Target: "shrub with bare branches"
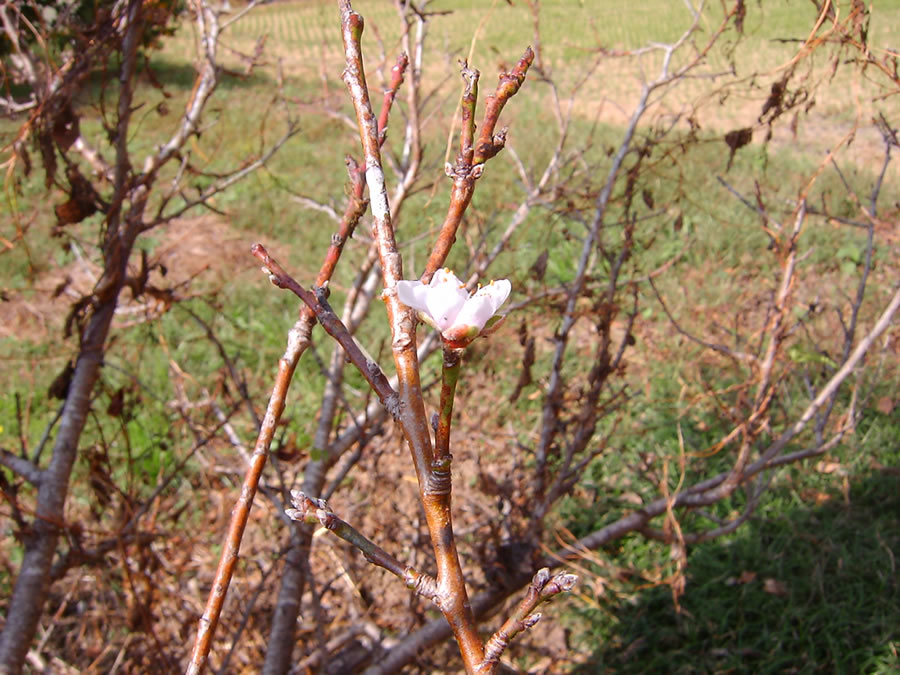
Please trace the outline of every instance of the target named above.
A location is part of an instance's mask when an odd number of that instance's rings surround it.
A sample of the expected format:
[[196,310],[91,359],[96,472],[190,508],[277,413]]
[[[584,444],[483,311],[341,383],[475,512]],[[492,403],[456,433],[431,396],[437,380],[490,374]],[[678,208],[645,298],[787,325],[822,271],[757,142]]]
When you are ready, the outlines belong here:
[[[191,156],[201,117],[223,69],[215,51],[228,20],[203,1],[188,5],[198,44],[197,76],[178,128],[135,169],[128,143],[141,18],[149,3],[113,2],[95,63],[122,53],[109,130],[109,150],[93,150],[79,133],[75,95],[89,71],[63,63],[59,88],[33,85],[26,100],[8,96],[6,110],[34,110],[13,147],[10,170],[27,162],[32,138],[50,181],[67,194],[56,210],[60,232],[99,217],[101,274],[94,289],[74,304],[69,325],[80,336],[78,357],[59,380],[61,425],[46,469],[39,451],[2,452],[4,485],[26,556],[7,610],[0,662],[10,673],[41,659],[42,644],[28,655],[48,590],[71,570],[117,559],[126,582],[129,628],[150,636],[116,648],[139,667],[233,670],[391,673],[409,666],[491,672],[537,643],[547,670],[585,657],[541,619],[538,606],[578,583],[602,589],[610,544],[633,536],[659,543],[660,567],[635,573],[670,586],[675,606],[685,592],[690,546],[731,533],[749,520],[787,468],[832,452],[848,439],[896,369],[896,213],[884,213],[898,140],[889,100],[900,91],[895,52],[870,40],[870,11],[860,3],[815,5],[801,37],[778,35],[780,66],[764,71],[743,52],[744,33],[764,9],[740,0],[714,7],[686,1],[675,38],[632,50],[592,44],[574,66],[547,43],[540,0],[509,9],[521,25],[531,20],[531,45],[516,62],[503,53],[497,85],[479,108],[480,74],[473,59],[460,59],[462,89],[447,114],[440,77],[426,77],[429,29],[447,17],[426,0],[393,2],[400,25],[396,54],[389,54],[380,26],[364,44],[362,17],[338,0],[344,92],[338,99],[323,44],[320,93],[306,98],[288,93],[291,75],[277,70],[274,110],[287,117],[287,132],[233,171],[201,171]],[[157,287],[152,258],[127,265],[139,235],[202,205],[217,210],[213,197],[261,165],[296,131],[292,106],[351,128],[361,149],[347,155],[345,201],[282,180],[274,202],[295,204],[333,224],[318,273],[293,267],[274,242],[251,247],[268,281],[300,299],[263,415],[255,410],[265,391],[248,383],[234,347],[211,322],[187,308],[223,367],[196,402],[190,399],[192,373],[166,351],[185,446],[146,494],[111,469],[102,442],[87,449],[93,498],[124,513],[101,536],[87,535],[64,517],[68,482],[86,418],[98,414],[95,387],[122,288],[163,299],[164,313],[179,300],[177,289]],[[826,136],[824,153],[784,174],[768,170],[769,153],[791,144],[812,145]],[[850,80],[857,88],[854,120],[817,117],[817,106]],[[814,262],[832,254],[824,230],[851,233],[860,247],[838,266]],[[195,472],[187,468],[204,446],[236,448],[236,461],[211,460]],[[178,518],[207,504],[209,531],[187,537]],[[109,392],[109,417],[136,410],[126,389]],[[178,509],[167,488],[188,475],[192,494]],[[425,144],[435,137],[454,140],[456,160],[440,156]],[[176,625],[160,626],[159,594],[178,607]],[[30,41],[12,40],[20,74],[28,72]],[[875,168],[853,157],[854,139],[880,160]],[[738,240],[731,258],[706,239]],[[261,43],[240,61],[254,68],[264,54]],[[6,5],[4,27],[26,18]],[[435,203],[444,204],[433,228],[427,223]],[[436,174],[450,179],[443,203]],[[171,506],[166,530],[156,519]]]

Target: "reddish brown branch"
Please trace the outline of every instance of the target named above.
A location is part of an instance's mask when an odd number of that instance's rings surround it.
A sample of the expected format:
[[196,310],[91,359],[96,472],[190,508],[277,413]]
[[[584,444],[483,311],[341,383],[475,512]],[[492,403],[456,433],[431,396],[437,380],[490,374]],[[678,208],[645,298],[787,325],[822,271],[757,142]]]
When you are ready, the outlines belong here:
[[349,0],[339,0],[346,62],[343,78],[349,90],[358,122],[374,221],[373,228],[382,269],[385,302],[392,333],[392,346],[399,385],[400,401],[399,420],[416,469],[421,499],[436,559],[438,587],[436,602],[452,628],[468,671],[472,673],[483,657],[483,647],[468,600],[466,588],[453,534],[450,508],[449,471],[444,478],[444,466],[434,470],[431,440],[420,385],[415,336],[415,320],[412,310],[399,302],[395,286],[402,278],[401,260],[396,245],[381,161],[376,126],[366,85],[360,43],[363,27],[363,18],[353,11]]
[[[205,666],[212,640],[236,564],[243,534],[275,430],[281,418],[292,378],[301,357],[309,345],[311,332],[317,318],[313,308],[303,304],[297,321],[289,333],[286,351],[280,360],[274,387],[243,484],[240,498],[234,508],[225,543],[198,633],[189,668],[190,673],[200,673]],[[347,162],[350,186],[348,190],[349,197],[338,231],[334,233],[315,282],[316,287],[323,288],[327,286],[340,259],[345,243],[352,235],[369,203],[363,197],[365,188],[364,173],[353,158],[347,157]],[[403,80],[403,75],[408,62],[404,54],[393,68],[391,84],[385,96],[379,124],[380,132],[385,128],[396,92]]]
[[506,130],[494,133],[501,112],[506,103],[519,89],[534,58],[534,54],[529,46],[513,70],[502,73],[495,93],[487,97],[485,111],[478,140],[473,150],[471,143],[474,136],[474,109],[477,92],[478,71],[469,69],[467,65],[463,66],[463,77],[466,82],[461,104],[463,121],[459,155],[455,167],[447,167],[447,173],[453,180],[448,211],[437,240],[425,268],[421,280],[427,283],[438,269],[442,267],[453,244],[464,214],[470,203],[475,190],[475,181],[482,175],[484,163],[499,152],[505,144]]
[[387,89],[384,93],[382,108],[378,120],[379,143],[383,145],[386,138],[388,120],[392,106],[398,90],[404,79],[404,75],[409,63],[409,59],[407,53],[402,53],[391,70],[391,80]]
[[[289,333],[286,350],[280,360],[274,386],[242,486],[241,494],[233,510],[223,549],[200,625],[192,654],[188,672],[197,675],[204,669],[213,638],[238,558],[242,538],[274,434],[283,413],[290,384],[300,358],[310,343],[311,332],[316,320],[314,311],[304,304],[297,321]],[[367,205],[354,189],[346,209],[341,227],[334,235],[316,280],[318,288],[327,285],[340,258],[345,242],[352,234]],[[350,165],[350,180],[363,183]]]
[[475,147],[475,116],[480,72],[476,69],[470,69],[467,63],[462,63],[461,73],[465,84],[461,102],[461,124],[460,145],[457,163],[457,167],[465,166],[471,167],[473,163]]
[[519,633],[534,626],[541,619],[541,613],[533,613],[537,606],[549,600],[560,593],[571,591],[577,582],[578,576],[567,573],[560,573],[551,578],[549,568],[545,567],[537,572],[528,586],[524,597],[511,615],[486,643],[484,661],[480,664],[477,673],[490,673],[499,662],[500,657],[514,637]]
[[349,360],[354,364],[370,385],[390,413],[396,418],[399,413],[397,394],[378,365],[367,357],[347,329],[328,304],[325,295],[324,289],[317,289],[315,293],[304,288],[290,276],[276,260],[270,256],[264,247],[258,243],[251,246],[251,251],[264,265],[264,270],[269,276],[270,281],[278,287],[289,290],[299,297],[314,314],[316,318],[325,330],[330,335],[339,343],[346,353]]
[[488,96],[485,103],[486,107],[476,148],[473,164],[480,164],[494,156],[502,149],[505,143],[506,131],[502,129],[498,134],[494,134],[501,112],[506,104],[518,91],[525,79],[526,74],[534,59],[534,52],[529,46],[514,68],[510,71],[501,73],[499,77],[500,81],[494,94]]
[[[291,535],[291,548],[287,555],[291,563],[285,568],[271,631],[264,670],[281,673],[289,667],[299,606],[299,600],[305,581],[311,532],[307,530],[298,536]],[[365,171],[352,157],[348,157],[349,185],[347,192],[350,195],[339,232],[332,236],[332,248],[343,245],[349,237],[368,205],[368,200],[363,199],[366,184]],[[320,459],[312,459],[307,465],[304,476],[304,490],[310,494],[321,494],[327,468],[350,445],[344,444],[339,448],[335,447]],[[379,144],[385,143],[385,132],[392,105],[408,64],[408,58],[403,53],[392,70],[391,81],[385,93],[378,124]],[[327,386],[320,413],[319,429],[328,431],[332,428],[338,399],[331,384],[340,380],[344,359],[336,351],[333,367],[329,374],[330,381]],[[299,323],[308,331],[315,322],[315,313],[303,304]],[[327,259],[316,283],[321,288],[330,278]],[[352,334],[361,317],[351,311],[347,326]],[[360,289],[357,284],[348,296],[348,306],[353,307]],[[327,440],[320,441],[318,431],[316,448],[325,448]],[[360,442],[365,443],[365,434],[361,434]]]

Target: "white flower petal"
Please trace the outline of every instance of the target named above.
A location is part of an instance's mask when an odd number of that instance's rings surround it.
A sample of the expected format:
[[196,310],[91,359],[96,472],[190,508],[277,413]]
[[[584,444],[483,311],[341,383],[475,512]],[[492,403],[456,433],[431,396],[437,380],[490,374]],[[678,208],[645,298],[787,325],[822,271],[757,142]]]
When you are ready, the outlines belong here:
[[511,292],[511,281],[504,279],[493,281],[489,284],[481,288],[475,293],[473,297],[483,296],[487,296],[490,300],[492,308],[492,314],[498,310],[508,298]]
[[509,296],[512,287],[508,280],[500,280],[480,289],[468,299],[457,315],[453,323],[453,328],[474,327],[480,332],[486,323],[496,312]]
[[458,287],[461,283],[461,282],[452,271],[446,268],[440,268],[433,275],[429,285],[435,287],[443,284],[452,283]]
[[453,324],[458,314],[468,299],[468,292],[451,273],[452,278],[432,286],[426,298],[427,312],[442,332]]
[[461,329],[465,327],[474,327],[480,330],[493,314],[488,297],[480,296],[482,297],[473,297],[468,300],[456,317],[451,328],[457,329]]
[[427,286],[418,281],[400,281],[396,284],[399,301],[420,312],[427,322],[438,328],[446,339],[469,341],[480,333],[486,324],[506,300],[511,292],[511,283],[507,280],[499,280],[481,288],[470,297],[463,283],[449,269],[443,268],[435,273]]
[[426,285],[419,281],[398,281],[397,286],[398,299],[408,306],[428,316],[433,324],[442,332],[452,325],[456,316],[468,298],[468,293],[461,281],[449,270],[442,268],[434,274],[430,283]]
[[420,281],[408,281],[402,280],[397,282],[397,294],[400,301],[406,305],[418,311],[427,311],[427,297],[431,288]]

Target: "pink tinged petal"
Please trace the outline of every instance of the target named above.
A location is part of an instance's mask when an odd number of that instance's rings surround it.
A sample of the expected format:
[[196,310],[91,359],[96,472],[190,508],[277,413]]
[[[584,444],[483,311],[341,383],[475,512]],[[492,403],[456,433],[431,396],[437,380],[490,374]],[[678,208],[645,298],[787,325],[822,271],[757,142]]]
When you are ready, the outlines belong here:
[[468,293],[459,279],[449,270],[442,268],[435,273],[430,283],[426,285],[418,281],[398,281],[397,286],[398,298],[401,302],[427,316],[430,323],[442,331],[451,326],[456,316],[468,298]]
[[461,310],[457,315],[453,324],[453,328],[474,327],[480,330],[493,314],[490,298],[484,296],[472,296],[465,304]]
[[429,285],[433,287],[449,283],[451,283],[458,287],[463,285],[461,281],[453,272],[446,268],[440,268],[433,275]]

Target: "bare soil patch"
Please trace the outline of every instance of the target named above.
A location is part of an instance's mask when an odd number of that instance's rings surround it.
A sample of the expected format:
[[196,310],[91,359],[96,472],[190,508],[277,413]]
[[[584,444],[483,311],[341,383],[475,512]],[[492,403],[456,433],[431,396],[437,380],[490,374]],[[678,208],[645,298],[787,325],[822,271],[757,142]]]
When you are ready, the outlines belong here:
[[[219,217],[206,215],[200,217],[175,221],[157,234],[162,240],[146,258],[151,270],[147,285],[148,291],[135,299],[129,289],[123,292],[115,315],[118,324],[136,323],[155,318],[167,309],[171,294],[180,299],[195,293],[200,286],[206,291],[221,285],[238,274],[256,266],[248,251],[253,241],[248,234],[237,231]],[[78,255],[75,260],[64,266],[52,269],[40,276],[29,290],[10,294],[8,300],[0,304],[0,338],[12,338],[38,343],[59,335],[73,303],[90,294],[101,274],[100,266],[84,255]],[[133,254],[128,275],[138,275],[142,258]]]

